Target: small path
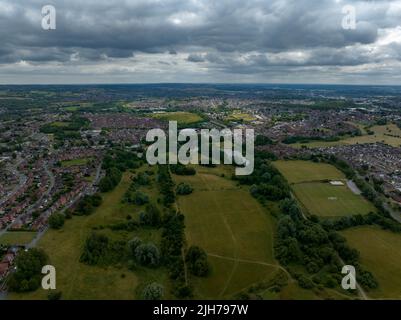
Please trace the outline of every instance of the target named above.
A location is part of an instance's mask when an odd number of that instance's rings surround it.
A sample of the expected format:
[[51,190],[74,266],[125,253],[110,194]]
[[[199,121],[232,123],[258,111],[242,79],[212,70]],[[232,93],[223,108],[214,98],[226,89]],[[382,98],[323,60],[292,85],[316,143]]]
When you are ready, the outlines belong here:
[[48,226],[47,226],[42,229],[42,230],[37,233],[35,237],[31,240],[31,242],[26,245],[26,248],[29,249],[35,247],[39,241],[46,232],[48,230]]
[[185,257],[184,248],[181,248],[181,253],[183,261],[184,267],[184,272],[185,282],[188,287],[188,277],[187,266]]
[[227,260],[231,261],[235,261],[239,263],[239,262],[253,264],[261,265],[271,267],[282,270],[289,278],[290,279],[292,278],[288,271],[283,267],[277,264],[273,264],[262,261],[252,260],[237,258],[229,257],[211,253],[207,253],[207,255],[213,257]]
[[401,223],[401,214],[393,209],[387,202],[384,202],[383,204],[384,208],[388,211],[392,218],[398,222]]
[[361,191],[357,186],[352,180],[347,180],[347,182],[346,182],[348,187],[353,193],[357,195],[361,195],[362,193]]
[[[221,212],[219,209],[218,211],[222,219],[224,224],[230,235],[232,239],[234,248],[234,255],[237,259],[238,255],[238,247],[237,240],[225,216]],[[235,260],[234,259],[235,263],[232,269],[229,277],[225,285],[221,291],[219,295],[219,297],[223,296],[224,293],[227,289],[231,281],[238,266],[239,262]],[[217,208],[220,208],[220,204],[214,193],[213,192],[212,200],[215,204]],[[203,183],[209,188],[209,184],[205,181],[201,173],[200,175],[199,175]]]

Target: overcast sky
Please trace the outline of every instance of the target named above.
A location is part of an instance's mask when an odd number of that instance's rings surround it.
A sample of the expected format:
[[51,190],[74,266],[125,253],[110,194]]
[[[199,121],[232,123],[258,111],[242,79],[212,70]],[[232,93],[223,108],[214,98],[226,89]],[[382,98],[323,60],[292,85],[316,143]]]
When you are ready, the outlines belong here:
[[[401,1],[373,0],[357,1],[347,0],[54,0],[0,0],[0,83],[116,83],[171,82],[226,82],[319,83],[380,84],[401,84]],[[56,30],[43,30],[41,25],[42,19],[42,6],[52,4],[56,9]],[[348,30],[341,27],[344,16],[342,10],[345,5],[353,5],[356,9],[356,29]]]

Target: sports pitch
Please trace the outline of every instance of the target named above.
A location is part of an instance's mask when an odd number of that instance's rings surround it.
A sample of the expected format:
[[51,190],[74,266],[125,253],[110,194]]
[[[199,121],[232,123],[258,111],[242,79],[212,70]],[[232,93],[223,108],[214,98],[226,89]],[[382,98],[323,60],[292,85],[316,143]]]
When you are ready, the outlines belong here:
[[152,117],[157,119],[169,121],[176,121],[180,124],[190,124],[199,122],[203,120],[203,118],[199,115],[195,113],[189,112],[184,112],[178,111],[176,112],[170,112],[156,113],[152,114]]
[[341,180],[345,179],[345,175],[332,165],[324,163],[317,163],[310,161],[294,160],[288,161],[284,160],[274,161],[274,164],[284,176],[290,184],[304,182],[328,180]]
[[375,209],[373,205],[362,197],[351,192],[347,186],[333,186],[328,183],[323,183],[314,182],[310,183],[303,183],[292,185],[292,188],[296,196],[299,200],[308,210],[310,214],[326,217],[342,216],[347,215],[366,214],[372,211],[374,213]]
[[[361,214],[367,214],[376,210],[372,204],[360,195],[355,194],[347,187],[344,174],[332,165],[323,163],[316,163],[309,161],[276,161],[274,164],[284,176],[290,184],[296,198],[309,213],[315,215],[323,217],[334,217]],[[334,180],[342,181],[345,185],[333,186],[328,182]]]

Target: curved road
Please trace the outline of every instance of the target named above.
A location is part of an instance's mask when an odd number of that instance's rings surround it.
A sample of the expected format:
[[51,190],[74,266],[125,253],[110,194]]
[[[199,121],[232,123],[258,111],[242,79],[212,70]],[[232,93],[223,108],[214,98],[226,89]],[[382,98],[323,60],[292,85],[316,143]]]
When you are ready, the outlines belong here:
[[40,204],[44,197],[47,197],[50,193],[54,187],[55,181],[54,175],[53,174],[48,168],[47,162],[46,164],[45,162],[43,166],[45,171],[49,177],[49,182],[50,180],[49,186],[45,193],[43,193],[39,199],[33,204],[22,214],[16,218],[13,222],[8,225],[4,229],[0,230],[0,236],[7,232],[8,229],[12,227],[15,223],[19,222],[24,218],[32,213],[36,207]]
[[23,174],[18,171],[17,168],[19,164],[20,163],[16,164],[16,165],[8,167],[7,170],[12,172],[14,175],[18,175],[19,177],[19,182],[17,186],[15,186],[13,190],[5,196],[4,197],[0,199],[0,206],[2,205],[18,192],[18,190],[24,186],[27,180],[27,177]]
[[[91,184],[89,185],[85,191],[78,194],[75,198],[71,200],[69,204],[64,207],[60,212],[63,213],[69,208],[75,204],[76,202],[80,200],[82,196],[89,194],[93,194],[96,191],[94,186],[98,183],[101,177],[101,169],[102,163],[100,163],[97,168],[95,177]],[[28,244],[26,246],[27,248],[31,248],[36,246],[38,242],[46,232],[48,230],[48,226],[46,226],[38,232],[34,239]],[[49,214],[49,212],[45,212],[44,214]]]

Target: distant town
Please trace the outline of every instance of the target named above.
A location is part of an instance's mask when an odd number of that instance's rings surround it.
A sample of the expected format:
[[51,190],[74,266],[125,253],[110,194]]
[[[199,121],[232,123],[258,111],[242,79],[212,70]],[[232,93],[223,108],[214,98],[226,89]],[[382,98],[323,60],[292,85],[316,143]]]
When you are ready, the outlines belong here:
[[[368,262],[374,258],[359,248],[361,239],[354,235],[366,227],[386,244],[391,238],[394,252],[401,248],[401,93],[400,87],[240,85],[165,85],[44,86],[0,86],[0,280],[4,297],[15,299],[33,298],[102,299],[110,292],[110,298],[149,298],[153,292],[158,298],[220,298],[295,299],[299,297],[321,299],[401,298],[401,285],[395,288]],[[145,140],[147,131],[156,128],[167,128],[169,120],[177,121],[180,128],[255,129],[256,172],[249,178],[235,178],[232,166],[167,166],[149,166],[143,156],[148,144]],[[29,280],[35,275],[19,275],[18,256],[40,249],[59,272],[57,292],[52,295],[39,287],[39,282]],[[302,233],[287,235],[291,245],[280,238],[280,216],[289,214],[296,222],[287,222],[302,230],[295,215],[306,219],[326,240],[316,240],[318,253],[312,253],[313,238],[303,242]],[[340,260],[348,260],[361,265],[361,288],[346,293],[340,286]],[[94,290],[85,288],[91,270],[117,284],[115,288],[104,291],[104,283]],[[185,226],[174,241],[165,237],[169,228],[180,228],[171,212],[185,217]],[[84,276],[72,284],[67,281],[70,271],[62,262],[76,266]],[[200,218],[201,211],[219,216],[227,210],[226,218]],[[103,253],[89,251],[99,243],[111,250]],[[179,239],[178,254],[165,249]],[[252,276],[243,274],[247,264],[256,268]],[[137,250],[142,242],[148,258],[141,258]],[[338,243],[346,240],[350,247],[346,254]],[[222,233],[212,235],[205,225],[213,222],[213,231]],[[340,240],[335,239],[334,231],[344,233]],[[224,267],[236,280],[226,278]],[[132,250],[120,257],[117,253]],[[388,273],[396,267],[390,263]],[[393,257],[400,264],[399,254]],[[97,264],[105,269],[93,269]],[[182,269],[185,278],[178,277]],[[230,232],[236,240],[231,243]],[[361,251],[352,256],[353,249]],[[380,263],[385,269],[387,261]],[[352,234],[352,227],[359,229]]]

